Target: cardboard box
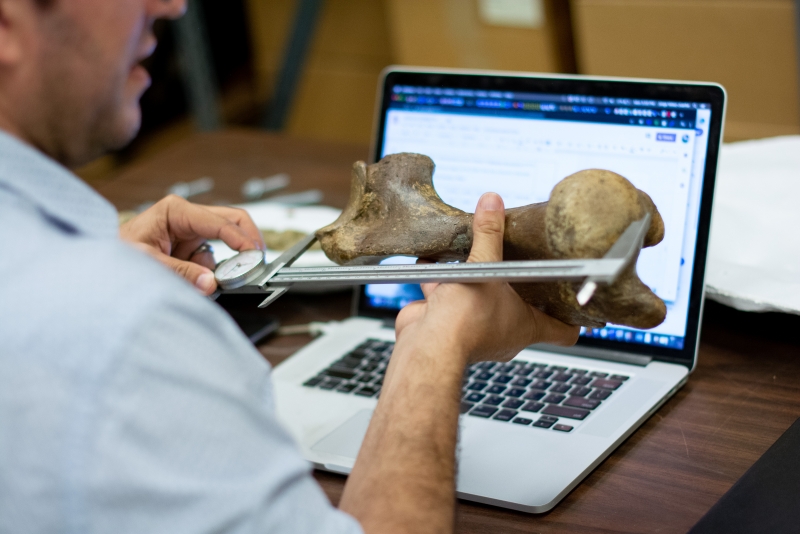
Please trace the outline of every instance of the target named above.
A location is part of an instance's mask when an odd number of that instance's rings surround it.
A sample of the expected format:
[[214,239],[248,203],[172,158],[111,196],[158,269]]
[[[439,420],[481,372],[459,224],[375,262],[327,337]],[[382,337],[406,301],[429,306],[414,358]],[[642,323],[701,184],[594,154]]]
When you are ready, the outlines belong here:
[[[379,75],[383,68],[392,63],[384,2],[375,0],[324,0],[315,32],[287,120],[284,132],[298,137],[351,142],[366,144],[370,141],[375,97]],[[296,0],[248,0],[248,4],[257,85],[265,100],[271,96],[283,57],[284,46],[293,20]]]
[[711,81],[721,83],[729,93],[725,138],[728,141],[800,133],[800,90],[798,86],[798,62],[796,54],[794,0],[571,0],[573,23],[579,72],[586,74]]
[[[503,2],[487,0],[387,0],[392,47],[396,61],[401,64],[425,66],[511,70],[542,72],[574,72],[574,59],[571,42],[571,31],[566,0],[507,0]],[[519,10],[521,16],[514,22],[513,9]]]
[[[478,68],[548,72],[575,72],[575,67],[567,0],[325,0],[301,79],[288,117],[285,132],[301,137],[367,143],[371,135],[374,100],[380,71],[389,64]],[[267,101],[276,82],[284,47],[294,15],[296,0],[247,0],[257,91]]]

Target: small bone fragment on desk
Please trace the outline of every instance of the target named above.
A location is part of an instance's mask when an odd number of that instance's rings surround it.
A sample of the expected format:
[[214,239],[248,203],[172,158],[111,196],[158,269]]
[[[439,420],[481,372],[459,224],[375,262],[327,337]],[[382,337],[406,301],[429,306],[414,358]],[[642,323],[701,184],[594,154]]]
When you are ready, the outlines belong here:
[[[358,161],[353,167],[349,202],[339,218],[332,224],[317,231],[317,236],[327,256],[339,265],[373,263],[390,256],[407,255],[438,261],[465,261],[472,246],[472,215],[444,203],[433,188],[434,163],[428,156],[402,153],[388,156],[372,166]],[[651,224],[644,240],[644,247],[657,245],[664,237],[664,223],[650,197],[621,176],[609,171],[592,169],[573,174],[555,185],[548,202],[507,209],[504,239],[504,260],[582,259],[603,257],[630,224],[651,213]],[[634,262],[610,285],[599,285],[591,300],[583,307],[576,301],[580,284],[568,282],[516,283],[511,285],[527,303],[569,324],[600,328],[608,322],[638,328],[652,328],[665,320],[666,306],[638,277]]]

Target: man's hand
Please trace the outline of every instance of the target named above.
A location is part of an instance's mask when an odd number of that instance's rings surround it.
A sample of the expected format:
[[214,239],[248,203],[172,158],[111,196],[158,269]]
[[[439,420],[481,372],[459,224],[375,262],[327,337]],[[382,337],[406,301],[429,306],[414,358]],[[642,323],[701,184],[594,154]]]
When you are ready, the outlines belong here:
[[216,282],[212,271],[215,265],[211,252],[194,253],[207,239],[220,239],[233,249],[238,251],[265,248],[262,235],[246,211],[237,208],[204,206],[193,204],[172,194],[120,227],[120,237],[151,255],[191,283],[205,295],[209,295],[216,290]]
[[[415,302],[405,307],[398,316],[396,323],[398,346],[414,339],[424,339],[426,344],[434,344],[451,353],[455,350],[467,359],[466,363],[484,360],[508,360],[528,345],[543,342],[560,345],[573,345],[576,341],[580,328],[564,324],[525,303],[507,282],[481,284],[423,284],[422,289],[426,300]],[[503,201],[497,194],[487,193],[481,197],[474,217],[473,230],[473,246],[467,262],[491,262],[502,261],[503,236],[505,219]]]
[[[400,313],[396,322],[397,340],[381,390],[379,401],[339,504],[342,509],[357,518],[367,534],[408,533],[420,534],[450,532],[453,527],[455,492],[455,449],[463,373],[466,365],[479,360],[509,360],[530,343],[545,342],[567,345],[576,341],[580,328],[563,324],[524,303],[507,283],[485,284],[427,284],[423,288],[426,299],[406,306]],[[469,262],[501,261],[504,226],[504,207],[498,194],[483,195],[476,211],[473,226],[474,240]]]

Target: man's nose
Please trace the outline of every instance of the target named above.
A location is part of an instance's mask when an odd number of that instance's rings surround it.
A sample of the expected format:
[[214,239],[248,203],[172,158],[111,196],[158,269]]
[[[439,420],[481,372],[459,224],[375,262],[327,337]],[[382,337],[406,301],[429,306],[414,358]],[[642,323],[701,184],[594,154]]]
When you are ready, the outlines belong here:
[[187,6],[187,0],[149,0],[149,10],[153,18],[177,19],[186,13]]

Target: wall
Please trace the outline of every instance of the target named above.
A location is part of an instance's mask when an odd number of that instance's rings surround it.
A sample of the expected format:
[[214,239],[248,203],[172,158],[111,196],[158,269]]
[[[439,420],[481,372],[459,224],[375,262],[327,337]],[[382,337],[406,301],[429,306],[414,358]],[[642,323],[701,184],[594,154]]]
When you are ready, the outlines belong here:
[[715,81],[726,87],[729,96],[726,132],[726,141],[800,133],[800,97],[796,55],[793,0],[571,0],[579,71],[588,74]]

